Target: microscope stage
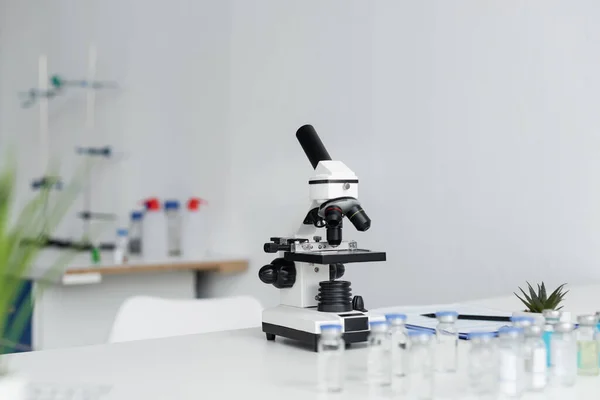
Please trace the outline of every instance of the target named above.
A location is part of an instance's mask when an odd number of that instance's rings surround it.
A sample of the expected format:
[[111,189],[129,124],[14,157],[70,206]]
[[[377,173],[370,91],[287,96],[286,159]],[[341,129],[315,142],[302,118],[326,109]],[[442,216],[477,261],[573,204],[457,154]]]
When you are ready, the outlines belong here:
[[284,259],[288,261],[302,262],[327,265],[326,264],[342,263],[365,262],[369,262],[386,261],[386,252],[376,252],[368,250],[356,249],[358,250],[329,250],[314,252],[284,252]]

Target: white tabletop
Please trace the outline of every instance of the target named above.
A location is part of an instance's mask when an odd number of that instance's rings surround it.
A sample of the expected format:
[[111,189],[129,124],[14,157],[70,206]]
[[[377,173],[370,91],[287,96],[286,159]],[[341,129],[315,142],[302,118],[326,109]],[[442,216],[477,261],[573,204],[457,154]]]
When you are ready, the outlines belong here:
[[[293,342],[280,339],[269,343],[260,329],[244,330],[106,345],[36,352],[6,356],[10,368],[26,374],[33,382],[51,382],[67,385],[71,384],[112,385],[113,387],[106,400],[223,399],[235,398],[294,399],[325,398],[317,392],[317,354]],[[356,345],[346,352],[347,383],[343,399],[364,399],[369,397],[365,380],[367,348],[363,345]],[[541,396],[525,395],[523,399],[597,399],[600,392],[600,377],[579,377],[576,387],[569,390],[553,389]],[[463,372],[455,376],[437,376],[437,398],[465,399],[465,364],[468,343],[460,341],[460,362]]]

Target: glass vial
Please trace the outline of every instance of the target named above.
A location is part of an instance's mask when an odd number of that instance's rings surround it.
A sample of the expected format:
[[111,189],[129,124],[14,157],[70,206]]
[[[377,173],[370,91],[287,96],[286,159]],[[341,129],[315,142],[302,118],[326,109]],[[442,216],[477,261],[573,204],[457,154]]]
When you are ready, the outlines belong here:
[[128,251],[130,255],[141,256],[143,247],[142,242],[142,232],[143,212],[139,211],[135,211],[131,213],[131,218],[129,230]]
[[318,371],[319,389],[323,392],[334,393],[342,391],[344,382],[343,356],[345,349],[345,343],[342,337],[342,326],[335,324],[321,326],[321,333],[318,344]]
[[598,320],[595,315],[583,315],[578,317],[577,341],[578,361],[578,374],[585,376],[598,376],[600,373],[600,366],[597,329]]
[[117,265],[125,263],[127,260],[128,235],[128,229],[118,229],[117,234],[114,251],[114,263]]
[[468,356],[469,363],[468,370],[468,377],[470,390],[478,399],[495,398],[497,390],[498,374],[498,363],[497,350],[494,341],[495,334],[490,332],[474,332],[469,335],[470,348]]
[[546,346],[547,352],[547,365],[549,368],[552,364],[551,359],[552,356],[551,351],[551,341],[554,330],[554,326],[559,323],[562,313],[556,310],[544,310],[543,314],[545,321],[543,337]]
[[434,358],[435,338],[433,333],[425,331],[411,331],[409,334],[409,356],[408,381],[408,397],[412,399],[428,400],[434,398],[434,379],[435,365]]
[[500,329],[499,334],[498,346],[499,368],[499,389],[500,393],[508,397],[520,397],[524,390],[525,386],[525,367],[523,346],[524,338],[523,328],[514,327],[505,327]]
[[170,200],[165,202],[165,212],[167,220],[167,234],[168,256],[181,256],[181,224],[180,205],[178,200]]
[[574,386],[577,374],[577,345],[574,333],[574,324],[564,322],[555,325],[551,341],[551,370],[550,368],[551,379],[550,384],[559,386]]
[[524,352],[526,379],[526,388],[530,391],[543,391],[547,384],[547,375],[548,371],[547,362],[547,352],[545,343],[542,337],[543,331],[541,327],[536,325],[531,325],[524,329],[525,335]]
[[436,329],[437,348],[436,355],[436,369],[440,372],[456,372],[457,368],[457,354],[459,334],[455,324],[458,317],[458,313],[453,311],[440,311],[435,314],[438,321]]
[[368,341],[369,352],[368,355],[367,376],[369,386],[376,387],[384,387],[391,386],[392,377],[391,360],[391,348],[388,333],[388,326],[387,321],[375,321],[370,323],[370,333]]
[[515,316],[511,317],[512,326],[521,328],[525,329],[525,328],[535,324],[535,320],[533,317],[523,316]]
[[388,323],[388,332],[391,345],[392,376],[403,377],[406,375],[408,358],[407,346],[408,340],[408,336],[405,324],[407,317],[405,314],[388,314],[385,316]]

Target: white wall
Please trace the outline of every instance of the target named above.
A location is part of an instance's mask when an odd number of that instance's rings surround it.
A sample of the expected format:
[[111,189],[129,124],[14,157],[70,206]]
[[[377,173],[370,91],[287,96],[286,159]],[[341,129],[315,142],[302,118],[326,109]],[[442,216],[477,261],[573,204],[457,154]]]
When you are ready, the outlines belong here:
[[[298,126],[308,122],[316,126],[331,154],[347,163],[361,178],[361,199],[374,224],[367,234],[345,230],[364,246],[388,251],[388,263],[348,266],[348,277],[370,307],[404,303],[438,302],[509,293],[527,280],[574,284],[600,280],[596,242],[600,230],[598,134],[598,55],[600,5],[592,0],[510,2],[495,0],[409,2],[232,0],[228,1],[177,1],[161,6],[135,0],[94,2],[57,1],[51,6],[42,1],[10,1],[0,26],[0,131],[13,136],[32,134],[36,124],[30,113],[17,109],[15,92],[35,82],[35,58],[42,48],[48,49],[51,65],[62,71],[83,71],[87,39],[95,36],[101,59],[100,71],[124,85],[120,93],[103,95],[99,129],[133,155],[121,173],[119,206],[123,211],[144,194],[203,192],[218,206],[219,225],[213,238],[215,249],[251,253],[251,270],[246,275],[214,279],[208,294],[250,293],[269,305],[277,300],[276,289],[262,285],[255,274],[271,258],[260,250],[269,236],[291,234],[305,213],[309,165],[293,135]],[[75,135],[75,115],[81,116],[80,101],[54,108],[55,129],[63,125],[65,135]],[[188,174],[165,174],[175,168]],[[180,141],[168,138],[171,131]]]

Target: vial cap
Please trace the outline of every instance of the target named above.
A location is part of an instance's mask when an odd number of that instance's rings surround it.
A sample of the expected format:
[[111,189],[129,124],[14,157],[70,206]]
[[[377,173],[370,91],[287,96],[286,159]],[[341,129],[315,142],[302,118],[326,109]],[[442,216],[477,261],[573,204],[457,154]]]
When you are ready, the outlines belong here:
[[424,343],[426,343],[430,341],[433,336],[433,332],[429,331],[421,330],[410,330],[408,333],[409,339],[410,337],[411,342]]
[[140,220],[143,218],[143,212],[139,211],[133,211],[131,214],[131,219],[135,221]]
[[499,329],[498,334],[501,339],[502,338],[518,338],[522,336],[523,334],[523,328],[517,327],[512,327],[506,326]]
[[370,325],[370,330],[373,331],[379,332],[383,331],[387,331],[388,325],[387,321],[372,321],[368,324]]
[[180,204],[178,200],[167,200],[166,202],[165,200],[164,206],[165,210],[177,210],[180,208]]
[[556,310],[552,310],[548,309],[549,310],[543,310],[543,315],[545,319],[549,319],[553,320],[556,319],[556,320],[560,319],[562,313],[560,311]]
[[535,320],[533,317],[523,316],[514,316],[510,318],[513,325],[514,326],[521,327],[525,327],[530,326],[535,324]]
[[161,207],[160,206],[160,201],[156,198],[150,198],[143,201],[146,210],[149,211],[159,211]]
[[207,201],[201,198],[195,197],[191,197],[193,198],[190,198],[187,204],[187,207],[189,211],[196,211],[200,210],[200,206],[203,204],[208,204]]
[[395,323],[400,322],[404,323],[405,322],[407,318],[406,314],[398,313],[393,313],[389,314],[386,314],[385,316],[386,320],[390,323],[397,322]]
[[556,324],[554,327],[554,331],[560,333],[569,333],[573,331],[575,327],[574,324],[567,322],[563,322]]
[[579,316],[578,316],[577,320],[580,325],[590,326],[594,326],[598,324],[598,317],[595,315],[581,315]]
[[525,336],[528,337],[540,337],[543,333],[542,329],[543,328],[538,325],[532,325],[525,328]]
[[117,229],[117,236],[124,237],[122,236],[127,236],[128,234],[128,230],[123,228],[119,229]]
[[341,332],[342,328],[342,326],[338,324],[324,324],[326,325],[321,325],[320,328],[322,333],[327,332]]
[[493,332],[482,331],[478,332],[473,332],[469,333],[468,338],[469,340],[486,339],[490,339],[495,337],[497,335]]
[[437,319],[441,322],[455,322],[458,318],[458,313],[454,311],[439,311],[435,314]]

